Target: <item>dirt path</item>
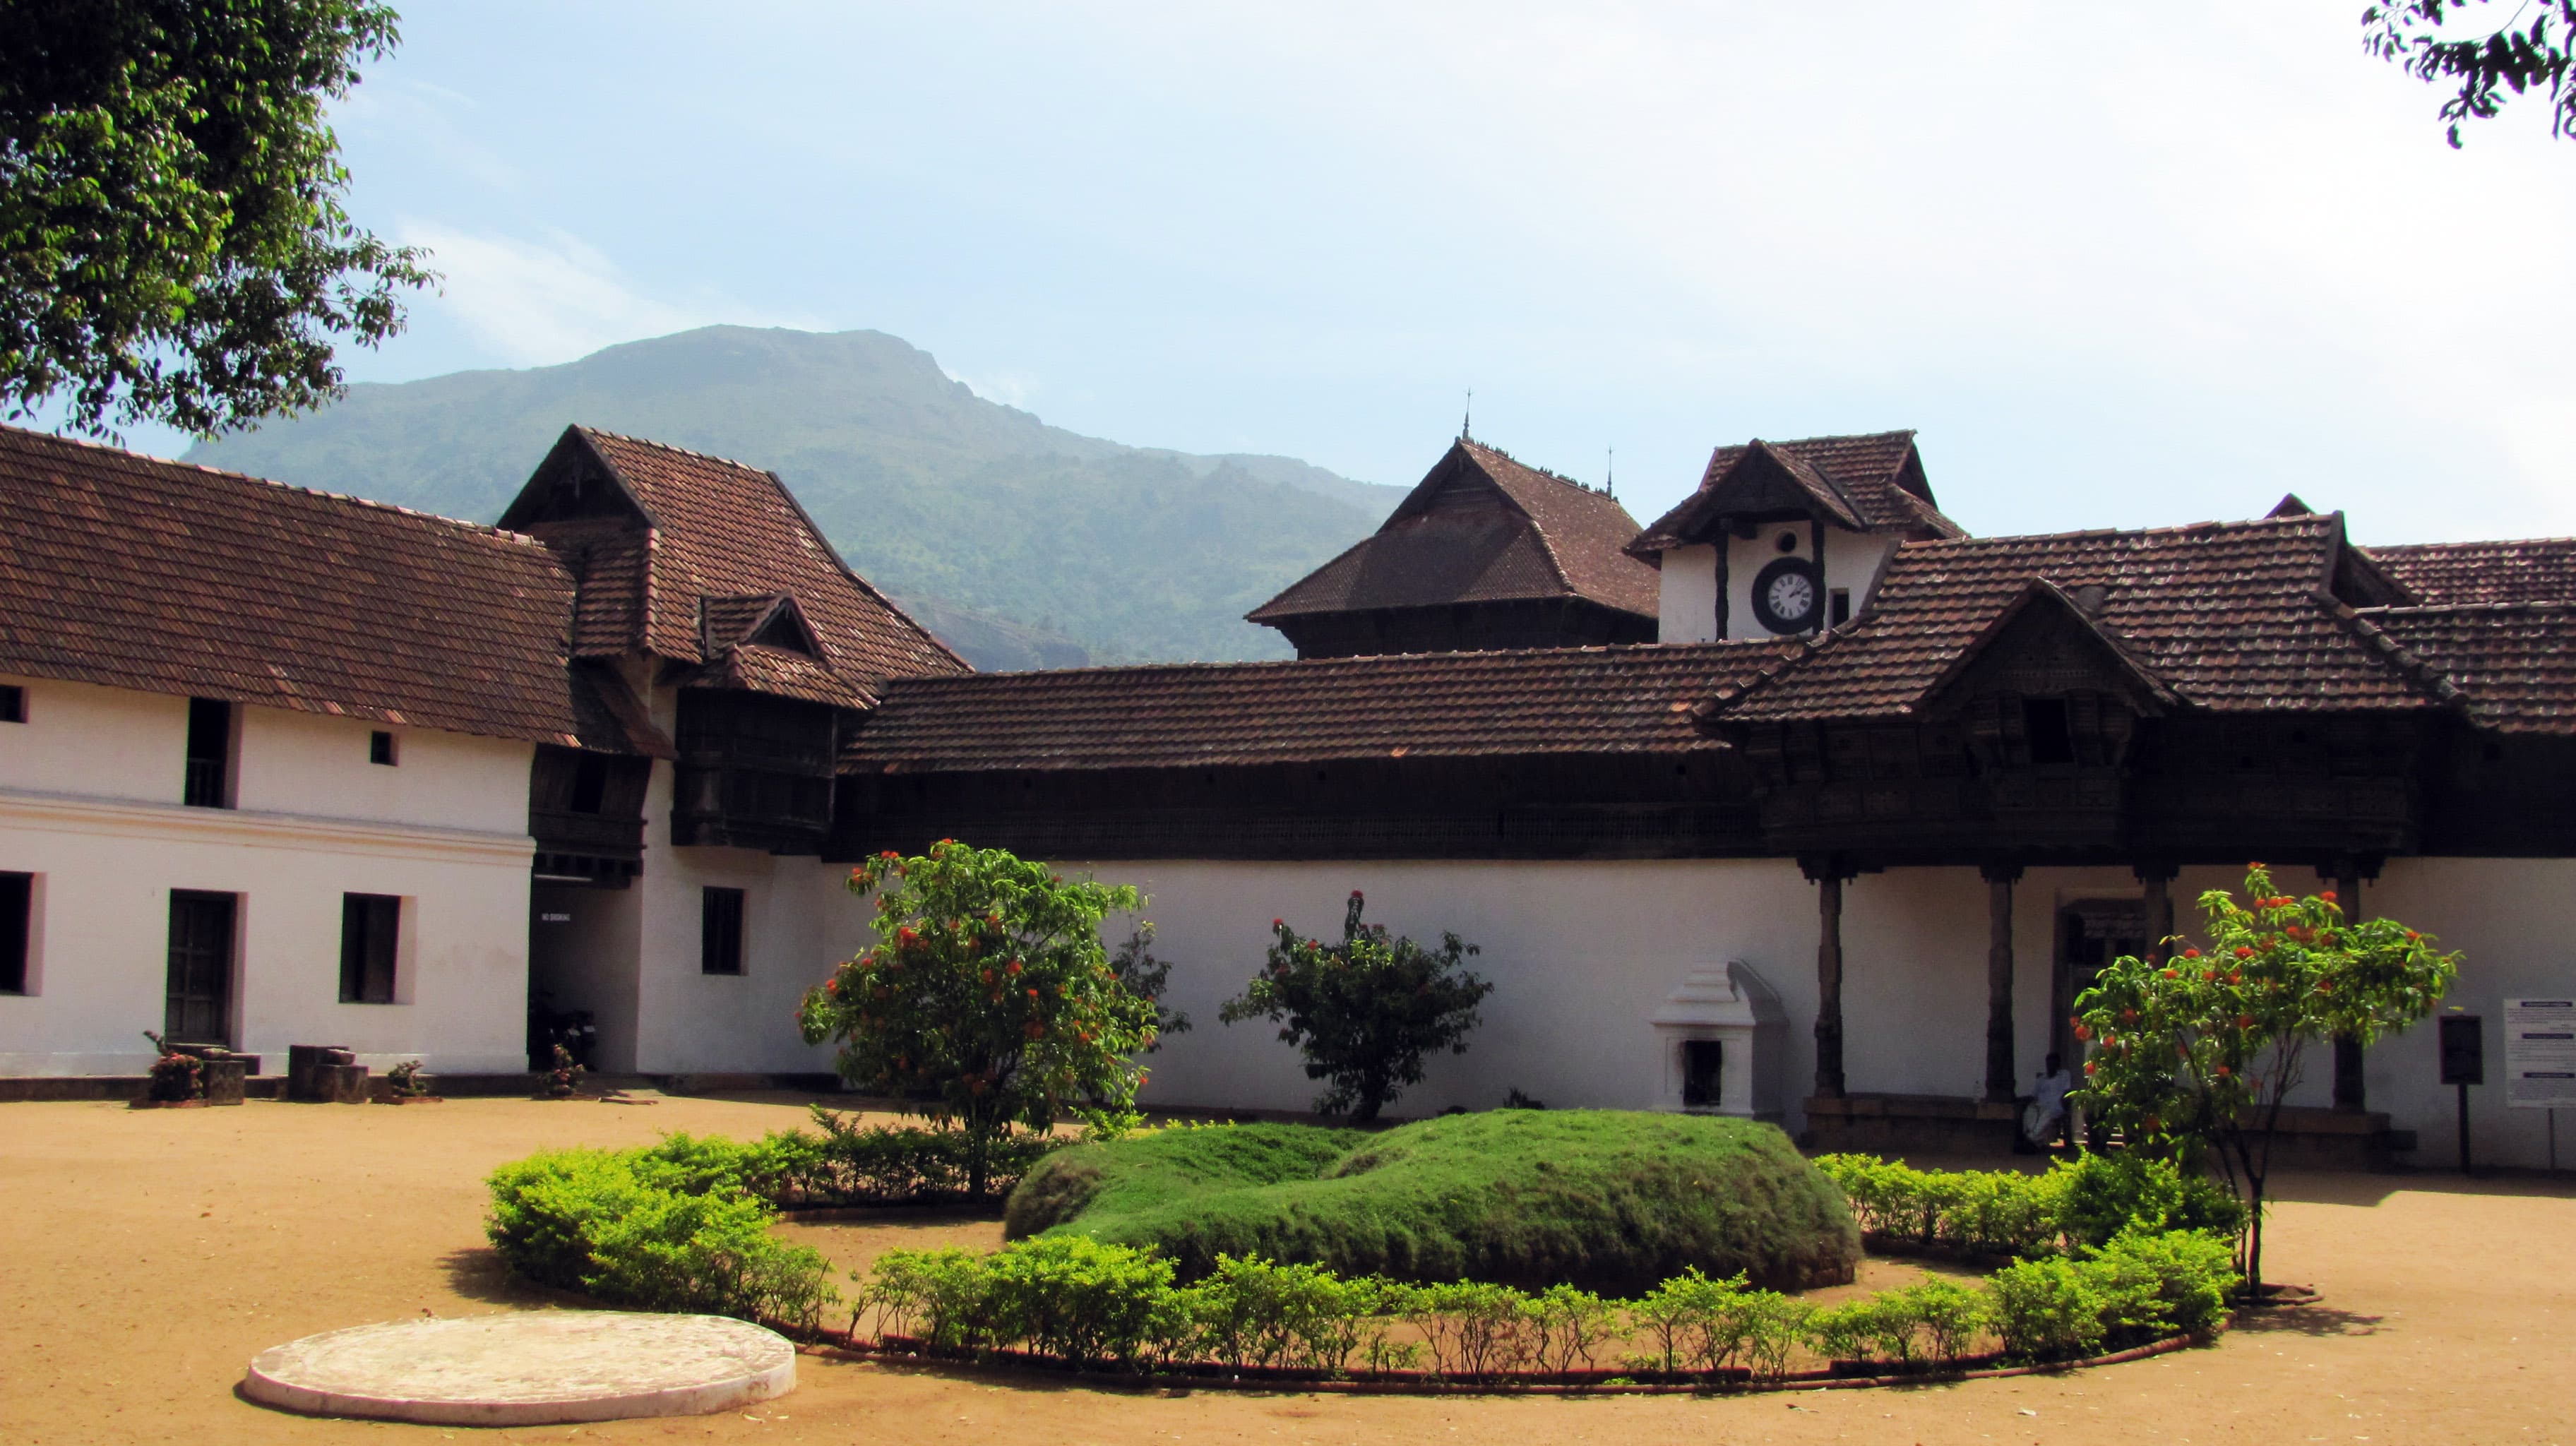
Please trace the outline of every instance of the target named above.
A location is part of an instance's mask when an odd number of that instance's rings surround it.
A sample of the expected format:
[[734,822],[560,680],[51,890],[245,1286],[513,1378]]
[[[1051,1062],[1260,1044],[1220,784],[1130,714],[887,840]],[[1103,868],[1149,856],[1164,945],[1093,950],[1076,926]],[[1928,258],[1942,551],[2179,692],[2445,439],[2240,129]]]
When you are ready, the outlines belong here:
[[[2426,1177],[2313,1177],[2291,1181],[2273,1231],[2274,1276],[2320,1285],[2327,1304],[2229,1335],[2219,1347],[2089,1373],[1914,1389],[1712,1399],[1427,1399],[1093,1392],[1046,1382],[987,1382],[807,1357],[799,1391],[766,1410],[713,1417],[485,1432],[304,1419],[241,1403],[231,1389],[258,1349],[318,1331],[433,1312],[448,1316],[550,1304],[503,1275],[481,1238],[482,1175],[496,1163],[551,1145],[639,1143],[670,1129],[748,1135],[798,1122],[787,1101],[669,1100],[650,1108],[462,1100],[416,1110],[256,1103],[229,1110],[137,1112],[100,1104],[0,1105],[0,1443],[18,1446],[184,1441],[194,1445],[377,1441],[1139,1442],[1323,1446],[1398,1440],[1616,1443],[1925,1442],[2576,1443],[2576,1188]],[[888,1244],[998,1239],[993,1223],[902,1217],[831,1241],[836,1258],[854,1260]]]

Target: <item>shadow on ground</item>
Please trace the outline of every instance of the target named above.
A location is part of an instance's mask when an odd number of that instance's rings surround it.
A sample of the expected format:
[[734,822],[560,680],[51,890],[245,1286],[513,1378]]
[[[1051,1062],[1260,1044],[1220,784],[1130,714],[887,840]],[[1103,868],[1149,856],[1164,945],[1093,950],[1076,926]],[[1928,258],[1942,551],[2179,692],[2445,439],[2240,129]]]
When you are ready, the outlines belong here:
[[484,1246],[453,1249],[439,1259],[450,1289],[459,1295],[483,1303],[523,1308],[553,1305],[596,1308],[596,1304],[576,1294],[539,1286],[514,1275],[495,1248]]

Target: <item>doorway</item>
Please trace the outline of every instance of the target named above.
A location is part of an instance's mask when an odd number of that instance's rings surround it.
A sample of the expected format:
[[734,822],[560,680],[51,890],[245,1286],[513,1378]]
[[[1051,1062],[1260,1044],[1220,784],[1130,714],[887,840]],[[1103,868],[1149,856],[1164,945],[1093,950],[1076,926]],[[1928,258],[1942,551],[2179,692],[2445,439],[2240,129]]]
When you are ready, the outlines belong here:
[[2055,967],[2053,972],[2050,1051],[2059,1054],[2072,1070],[2078,1067],[2082,1052],[2076,1048],[2070,1021],[2076,997],[2092,986],[2101,970],[2115,958],[2142,955],[2149,946],[2150,931],[2144,899],[2073,899],[2059,908]]
[[204,1044],[230,1047],[238,895],[173,889],[170,902],[164,1036],[168,1044]]

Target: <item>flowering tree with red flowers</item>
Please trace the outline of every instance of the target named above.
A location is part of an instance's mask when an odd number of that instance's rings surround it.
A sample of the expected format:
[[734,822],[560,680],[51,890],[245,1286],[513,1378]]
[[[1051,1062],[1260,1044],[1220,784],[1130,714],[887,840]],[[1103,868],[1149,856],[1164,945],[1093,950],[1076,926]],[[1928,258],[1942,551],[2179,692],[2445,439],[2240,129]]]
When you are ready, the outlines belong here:
[[876,893],[875,945],[843,963],[802,1001],[799,1021],[806,1042],[838,1041],[837,1067],[842,1077],[861,1090],[902,1099],[966,1135],[971,1194],[983,1195],[993,1146],[1016,1125],[1043,1132],[1064,1112],[1102,1124],[1130,1112],[1143,1074],[1133,1060],[1155,1040],[1156,1002],[1129,990],[1102,944],[1099,925],[1109,913],[1143,906],[1134,887],[1065,880],[1042,864],[944,839],[920,857],[884,852],[852,870],[847,885],[856,894]]
[[1280,1022],[1278,1038],[1302,1049],[1307,1076],[1327,1082],[1314,1107],[1323,1114],[1347,1114],[1356,1122],[1372,1122],[1402,1088],[1422,1081],[1425,1056],[1443,1049],[1463,1054],[1466,1036],[1479,1022],[1478,1005],[1494,986],[1460,966],[1477,948],[1446,932],[1437,952],[1361,920],[1365,897],[1356,890],[1348,897],[1342,942],[1330,945],[1301,936],[1283,920],[1272,920],[1273,939],[1264,968],[1240,996],[1221,1005],[1220,1019],[1227,1024],[1258,1017]]
[[2459,955],[2437,952],[2431,938],[2390,919],[2348,921],[2331,889],[2302,899],[2277,892],[2265,866],[2250,865],[2242,901],[2225,889],[2201,895],[2208,943],[2161,959],[2117,958],[2075,1002],[2075,1034],[2093,1047],[2076,1101],[2092,1116],[2138,1140],[2220,1173],[2248,1207],[2238,1264],[2250,1293],[2259,1290],[2263,1211],[2272,1140],[2288,1094],[2299,1084],[2308,1047],[2341,1035],[2367,1043],[2431,1013],[2456,976]]

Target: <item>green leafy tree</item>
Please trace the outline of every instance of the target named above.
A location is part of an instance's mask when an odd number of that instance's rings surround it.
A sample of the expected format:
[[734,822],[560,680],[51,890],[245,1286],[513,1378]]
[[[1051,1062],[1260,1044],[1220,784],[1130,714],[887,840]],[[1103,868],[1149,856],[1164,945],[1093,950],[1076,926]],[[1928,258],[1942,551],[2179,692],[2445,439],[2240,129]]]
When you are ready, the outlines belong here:
[[111,436],[108,421],[165,423],[203,436],[320,403],[342,390],[335,338],[372,346],[402,327],[398,292],[433,282],[418,249],[388,246],[353,223],[341,205],[349,180],[323,109],[358,83],[360,61],[384,57],[398,42],[395,11],[374,0],[10,0],[0,7],[0,407],[13,421],[64,394],[70,427]]
[[2504,26],[2490,30],[2474,25],[2447,31],[2446,24],[2488,0],[2393,0],[2368,5],[2362,14],[2366,50],[2429,83],[2455,88],[2440,110],[2452,148],[2460,148],[2462,122],[2496,117],[2509,97],[2545,90],[2551,100],[2553,135],[2576,139],[2576,86],[2570,86],[2570,35],[2576,33],[2576,0],[2541,0],[2517,4]]
[[1065,880],[1038,863],[944,839],[923,856],[877,855],[852,871],[847,884],[855,894],[876,893],[875,945],[844,963],[802,1002],[799,1024],[808,1043],[838,1041],[837,1070],[857,1088],[916,1102],[934,1119],[965,1134],[970,1195],[984,1194],[995,1149],[1014,1124],[1045,1131],[1064,1112],[1102,1123],[1128,1115],[1143,1077],[1132,1058],[1154,1044],[1155,1006],[1123,985],[1099,938],[1107,914],[1142,907],[1135,888]]
[[2431,1013],[2456,976],[2459,955],[2438,952],[2430,938],[2391,919],[2348,921],[2333,890],[2302,898],[2276,893],[2270,873],[2260,863],[2249,867],[2243,901],[2224,889],[2202,895],[2208,948],[2188,947],[2168,960],[2115,959],[2075,1002],[2075,1034],[2093,1045],[2077,1100],[2090,1114],[2193,1165],[2215,1167],[2247,1207],[2238,1263],[2249,1292],[2259,1292],[2265,1194],[2274,1131],[2311,1047],[2340,1035],[2368,1043]]
[[1425,1057],[1444,1049],[1463,1054],[1466,1037],[1479,1022],[1478,1006],[1494,986],[1461,966],[1478,949],[1447,932],[1436,952],[1362,921],[1363,895],[1355,890],[1348,899],[1342,941],[1334,946],[1302,937],[1282,920],[1273,920],[1274,936],[1264,969],[1240,996],[1223,1004],[1219,1016],[1226,1025],[1258,1017],[1281,1023],[1278,1038],[1302,1049],[1307,1076],[1328,1084],[1314,1104],[1319,1112],[1372,1122],[1403,1088],[1422,1081]]

